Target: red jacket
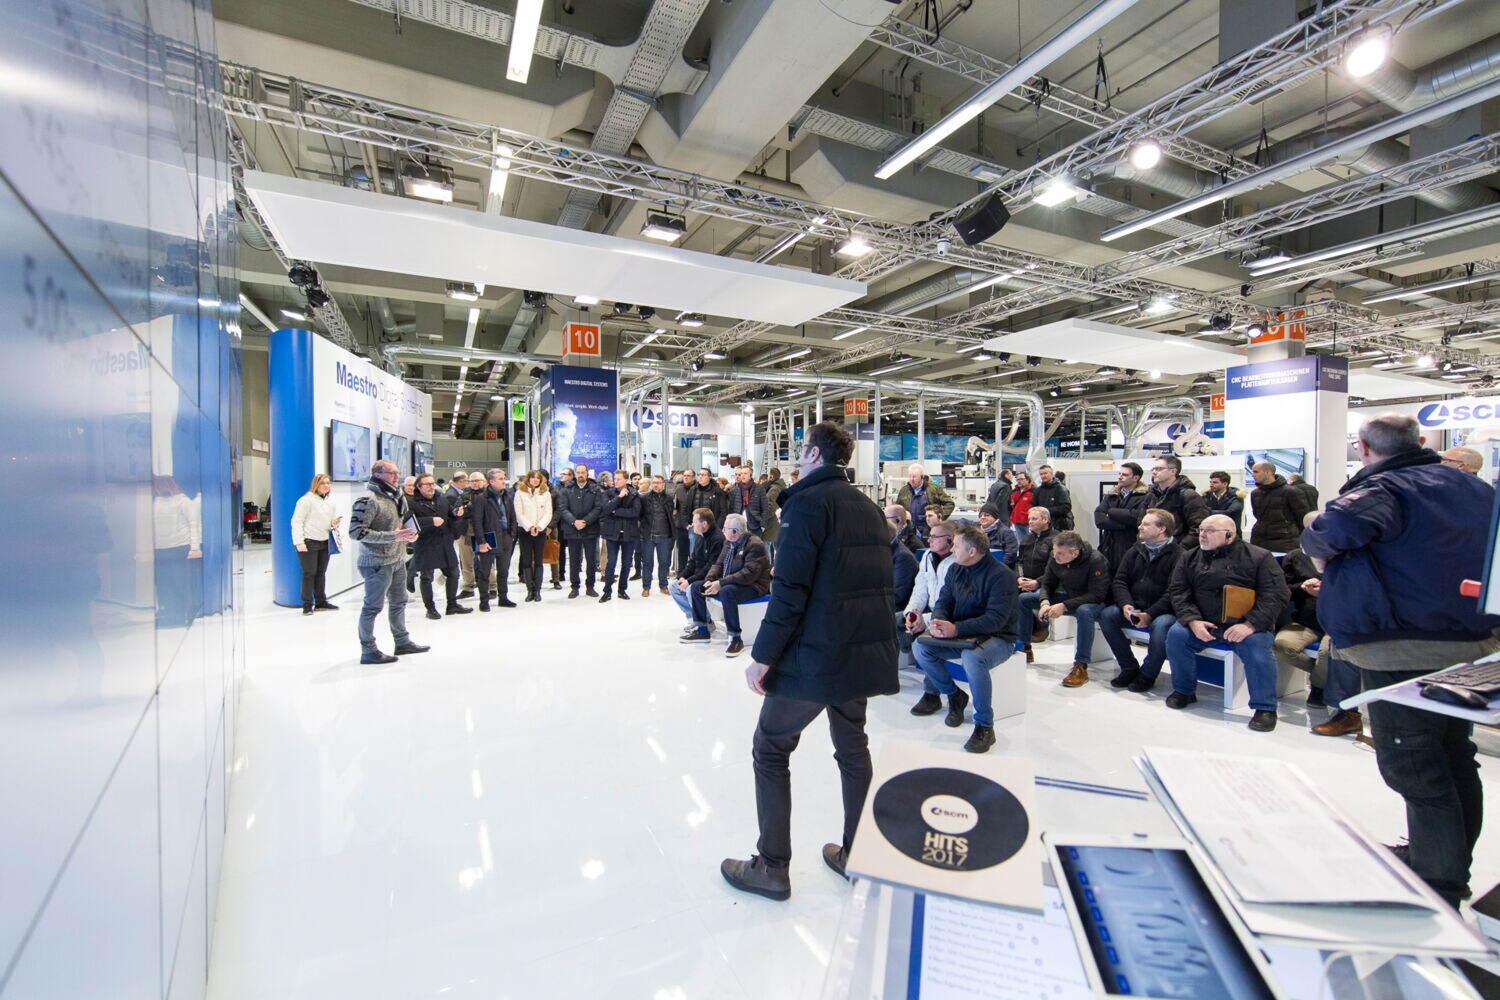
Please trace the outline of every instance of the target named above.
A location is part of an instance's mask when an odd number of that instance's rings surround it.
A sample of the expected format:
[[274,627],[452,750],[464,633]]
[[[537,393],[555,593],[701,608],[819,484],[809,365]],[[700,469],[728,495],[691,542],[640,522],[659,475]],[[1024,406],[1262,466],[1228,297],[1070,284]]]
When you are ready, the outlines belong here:
[[1028,515],[1033,499],[1033,488],[1029,486],[1023,490],[1013,490],[1010,498],[1011,506],[1010,519],[1013,524],[1026,525],[1028,521]]

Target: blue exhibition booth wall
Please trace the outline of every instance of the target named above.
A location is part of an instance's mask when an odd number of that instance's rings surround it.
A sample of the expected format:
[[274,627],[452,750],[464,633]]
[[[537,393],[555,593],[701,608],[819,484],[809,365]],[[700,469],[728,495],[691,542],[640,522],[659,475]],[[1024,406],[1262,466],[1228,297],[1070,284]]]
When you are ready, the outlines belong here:
[[346,533],[353,500],[364,491],[371,465],[377,457],[393,460],[407,474],[432,457],[431,398],[378,367],[305,329],[281,329],[270,335],[269,386],[271,441],[271,499],[274,601],[285,606],[299,606],[301,570],[289,524],[297,500],[308,491],[313,475],[326,472],[335,478],[330,495],[343,522],[340,526],[341,552],[330,559],[326,584],[330,596],[360,583],[356,565],[358,545]]

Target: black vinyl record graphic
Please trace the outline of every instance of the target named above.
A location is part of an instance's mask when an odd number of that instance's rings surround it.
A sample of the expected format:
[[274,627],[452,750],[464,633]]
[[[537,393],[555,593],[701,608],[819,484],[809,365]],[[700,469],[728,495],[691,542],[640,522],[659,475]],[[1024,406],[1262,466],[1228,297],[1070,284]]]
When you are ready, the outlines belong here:
[[992,780],[970,772],[946,768],[922,768],[897,775],[883,783],[874,794],[873,815],[878,828],[892,846],[918,862],[949,871],[976,871],[995,866],[1015,855],[1026,844],[1030,823],[1022,803],[1008,790]]

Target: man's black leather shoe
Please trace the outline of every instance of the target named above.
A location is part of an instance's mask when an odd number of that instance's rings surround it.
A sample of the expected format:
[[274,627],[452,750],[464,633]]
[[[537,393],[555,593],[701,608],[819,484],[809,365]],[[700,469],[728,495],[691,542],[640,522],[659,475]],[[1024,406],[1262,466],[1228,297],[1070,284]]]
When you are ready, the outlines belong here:
[[395,651],[398,655],[415,654],[424,653],[430,650],[430,646],[407,642],[396,646]]
[[382,664],[396,662],[398,657],[377,650],[373,652],[363,653],[360,660],[360,664]]
[[1272,732],[1276,727],[1278,719],[1276,712],[1267,710],[1256,710],[1248,723],[1248,729],[1259,732]]
[[1197,701],[1196,695],[1185,695],[1175,691],[1166,697],[1165,704],[1170,709],[1182,709],[1191,704]]
[[910,708],[910,714],[917,716],[928,716],[936,713],[942,709],[942,700],[940,695],[930,692],[924,692],[920,699]]

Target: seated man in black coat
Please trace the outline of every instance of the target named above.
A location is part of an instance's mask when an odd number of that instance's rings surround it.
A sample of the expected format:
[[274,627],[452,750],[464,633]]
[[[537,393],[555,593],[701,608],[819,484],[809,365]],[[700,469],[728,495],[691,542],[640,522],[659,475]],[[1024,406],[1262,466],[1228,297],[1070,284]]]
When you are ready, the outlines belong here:
[[689,591],[695,628],[682,637],[682,642],[707,642],[711,635],[711,620],[706,599],[714,595],[720,598],[729,639],[725,655],[733,658],[743,651],[738,604],[769,594],[771,582],[770,554],[761,538],[748,532],[744,514],[730,514],[725,519],[723,531],[724,542],[719,559],[709,566],[704,579],[691,585]]
[[[1142,694],[1153,687],[1165,661],[1167,637],[1175,620],[1169,593],[1170,580],[1182,550],[1175,540],[1175,520],[1169,512],[1156,508],[1147,508],[1137,529],[1137,543],[1125,553],[1112,582],[1113,603],[1099,617],[1100,631],[1113,652],[1120,670],[1110,685]],[[1148,646],[1144,664],[1138,663],[1130,642],[1122,632],[1126,627],[1148,631]]]
[[985,753],[995,742],[990,671],[1013,655],[1016,641],[1016,604],[1018,591],[1014,572],[992,557],[983,531],[967,524],[956,532],[953,565],[934,607],[932,620],[927,624],[927,635],[938,640],[967,639],[977,641],[973,648],[959,650],[918,639],[913,652],[926,677],[923,695],[910,711],[914,715],[932,715],[941,709],[943,694],[949,697],[949,710],[944,724],[957,728],[964,723],[964,710],[970,699],[955,683],[945,661],[959,657],[969,683],[975,709],[975,729],[963,748],[971,753]]
[[690,593],[692,585],[706,579],[709,569],[720,559],[725,537],[717,526],[717,518],[713,510],[707,507],[700,507],[692,512],[691,530],[697,539],[687,560],[670,591],[670,596],[687,617],[687,626],[683,634],[696,630]]
[[1062,682],[1063,686],[1077,687],[1089,681],[1088,664],[1091,659],[1095,627],[1099,616],[1109,602],[1111,576],[1107,560],[1076,532],[1066,531],[1057,534],[1052,543],[1052,555],[1036,589],[1020,597],[1022,635],[1029,638],[1028,643],[1047,640],[1050,622],[1066,614],[1076,617],[1074,666]]

